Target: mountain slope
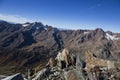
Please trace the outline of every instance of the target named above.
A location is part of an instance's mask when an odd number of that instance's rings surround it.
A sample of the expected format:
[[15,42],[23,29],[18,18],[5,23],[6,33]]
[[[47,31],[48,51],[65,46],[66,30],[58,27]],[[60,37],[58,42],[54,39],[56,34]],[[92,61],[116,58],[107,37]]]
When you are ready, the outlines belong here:
[[120,56],[120,35],[119,33],[115,33],[109,32],[111,31],[106,32],[100,28],[98,28],[94,30],[60,30],[51,26],[46,25],[45,27],[42,23],[37,22],[33,23],[17,24],[10,23],[3,21],[1,21],[0,24],[0,67],[9,66],[13,67],[11,68],[12,72],[15,72],[19,70],[23,71],[24,70],[27,68],[40,66],[40,68],[44,67],[48,60],[51,55],[57,55],[58,51],[60,51],[64,48],[68,48],[70,51],[71,52],[81,57],[82,60],[84,60],[84,54],[86,50],[91,50],[95,57],[112,60],[119,60]]

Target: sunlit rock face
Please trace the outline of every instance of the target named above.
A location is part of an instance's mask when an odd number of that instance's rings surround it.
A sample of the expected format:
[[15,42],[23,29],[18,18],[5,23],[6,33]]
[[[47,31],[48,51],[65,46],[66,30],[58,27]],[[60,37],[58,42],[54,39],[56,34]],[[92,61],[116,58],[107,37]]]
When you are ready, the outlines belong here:
[[94,66],[99,66],[106,67],[110,69],[111,68],[116,68],[115,65],[115,61],[106,60],[97,58],[93,56],[93,54],[89,51],[87,51],[85,55],[86,61],[85,60],[86,64],[86,68],[89,70],[92,68],[96,67]]

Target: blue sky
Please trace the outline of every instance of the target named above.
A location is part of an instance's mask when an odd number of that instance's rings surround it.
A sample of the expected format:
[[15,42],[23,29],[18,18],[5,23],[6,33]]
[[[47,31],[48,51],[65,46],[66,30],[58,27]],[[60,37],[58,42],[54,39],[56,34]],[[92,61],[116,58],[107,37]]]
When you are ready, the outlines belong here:
[[108,30],[110,30],[114,32],[120,32],[120,0],[0,0],[0,19],[2,19],[15,22],[19,22],[21,23],[29,21],[32,22],[36,21],[41,22],[44,24],[47,24],[56,27],[60,28],[73,29],[89,29],[102,28],[107,31]]

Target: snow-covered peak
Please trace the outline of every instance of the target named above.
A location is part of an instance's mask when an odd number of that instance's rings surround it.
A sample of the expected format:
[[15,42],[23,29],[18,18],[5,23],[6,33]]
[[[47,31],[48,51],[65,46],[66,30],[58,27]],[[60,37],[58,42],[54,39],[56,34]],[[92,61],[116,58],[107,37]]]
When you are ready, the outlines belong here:
[[116,38],[116,35],[111,35],[107,33],[106,34],[106,38],[109,40],[118,40],[120,38]]
[[32,25],[33,28],[37,30],[42,29],[47,30],[47,26],[46,28],[41,22],[34,22]]

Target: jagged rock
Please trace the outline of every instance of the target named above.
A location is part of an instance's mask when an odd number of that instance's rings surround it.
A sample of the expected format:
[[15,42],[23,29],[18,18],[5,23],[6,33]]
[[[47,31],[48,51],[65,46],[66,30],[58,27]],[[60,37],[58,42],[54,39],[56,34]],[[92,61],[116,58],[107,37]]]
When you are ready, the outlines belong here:
[[84,68],[85,68],[86,64],[85,66],[85,62],[82,61],[82,58],[81,60],[79,56],[76,56],[76,67],[77,69]]
[[69,70],[71,71],[64,72],[65,79],[68,80],[85,80],[85,76],[82,71],[83,70]]
[[36,74],[34,75],[36,75],[35,78],[31,79],[34,80],[42,80],[46,78],[47,78],[50,73],[50,70],[48,68],[44,68],[46,69],[43,69]]
[[[86,60],[85,58],[86,63],[86,67],[88,70],[89,72],[90,69],[95,67],[98,66],[106,67],[110,69],[111,68],[117,68],[115,66],[115,62],[113,61],[101,59],[97,58],[94,56],[93,55],[90,51],[87,51],[85,54],[85,56]],[[116,60],[116,62],[117,62],[117,61]],[[118,61],[118,63],[119,63],[119,62]]]
[[51,57],[50,58],[47,65],[51,67],[55,67],[57,64],[57,62],[53,56]]
[[24,79],[20,73],[13,75],[7,77],[3,79],[0,80],[24,80]]
[[[64,68],[72,65],[73,67],[75,64],[76,58],[74,54],[70,53],[68,49],[66,47],[65,50],[64,48],[62,52],[63,53],[59,52],[56,58],[58,61],[58,65],[63,69]],[[65,66],[64,67],[64,65],[65,65]]]

